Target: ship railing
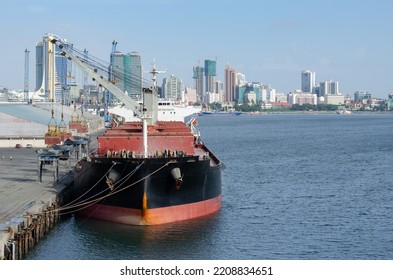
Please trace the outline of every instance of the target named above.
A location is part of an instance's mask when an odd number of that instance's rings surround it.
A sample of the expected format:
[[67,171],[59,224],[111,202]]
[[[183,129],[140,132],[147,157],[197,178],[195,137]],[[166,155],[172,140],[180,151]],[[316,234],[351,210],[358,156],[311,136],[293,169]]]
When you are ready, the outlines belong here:
[[[146,158],[142,152],[137,152],[123,149],[121,150],[107,150],[106,153],[98,153],[98,150],[95,151],[94,155],[98,157],[115,158],[130,158],[141,159]],[[147,157],[148,158],[177,158],[196,157],[193,155],[189,155],[184,152],[185,151],[179,150],[164,150],[162,151],[157,151],[152,153],[150,152]],[[209,156],[207,152],[204,156],[207,157]]]

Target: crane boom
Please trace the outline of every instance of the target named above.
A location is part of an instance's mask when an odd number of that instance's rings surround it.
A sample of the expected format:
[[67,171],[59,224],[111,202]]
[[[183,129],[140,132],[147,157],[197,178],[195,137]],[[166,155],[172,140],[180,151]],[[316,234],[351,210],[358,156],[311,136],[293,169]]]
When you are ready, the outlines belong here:
[[104,87],[114,95],[122,102],[124,103],[127,108],[133,111],[136,116],[141,117],[142,113],[141,114],[140,104],[131,98],[124,92],[122,91],[107,79],[98,73],[97,69],[94,69],[87,65],[84,60],[74,54],[70,51],[63,47],[62,42],[58,38],[52,37],[50,42],[57,45],[61,50],[61,55],[65,56],[70,60],[74,62],[80,69],[84,71],[95,81],[100,85]]

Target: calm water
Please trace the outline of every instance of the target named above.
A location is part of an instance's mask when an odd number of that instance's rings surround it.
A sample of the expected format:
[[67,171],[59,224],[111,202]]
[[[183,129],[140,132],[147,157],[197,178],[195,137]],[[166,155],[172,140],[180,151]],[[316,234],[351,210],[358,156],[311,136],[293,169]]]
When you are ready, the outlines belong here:
[[392,168],[393,150],[393,114],[345,115],[275,115],[224,117],[199,117],[199,125],[205,142],[225,164],[226,168],[223,174],[223,207],[218,214],[203,219],[160,226],[148,227],[126,226],[71,217],[66,218],[29,254],[28,259],[174,259],[367,259],[393,259],[393,172]]

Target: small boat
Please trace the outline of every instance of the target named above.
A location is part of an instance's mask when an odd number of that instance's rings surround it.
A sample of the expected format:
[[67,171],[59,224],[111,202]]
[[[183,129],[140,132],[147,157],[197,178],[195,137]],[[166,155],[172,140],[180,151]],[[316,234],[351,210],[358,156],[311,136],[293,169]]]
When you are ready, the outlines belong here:
[[351,111],[344,107],[339,107],[337,111],[336,110],[336,114],[349,114],[353,113]]
[[202,111],[198,114],[201,116],[237,116],[241,115],[241,112],[237,111]]

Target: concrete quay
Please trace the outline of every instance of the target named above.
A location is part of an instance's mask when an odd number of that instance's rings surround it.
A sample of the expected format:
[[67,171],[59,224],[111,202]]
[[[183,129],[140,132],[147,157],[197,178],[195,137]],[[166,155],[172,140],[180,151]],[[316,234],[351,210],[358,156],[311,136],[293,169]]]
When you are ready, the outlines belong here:
[[[53,150],[49,152],[43,149],[41,155],[36,152],[45,147],[44,138],[53,104],[39,104],[34,106],[26,104],[8,104],[0,104],[0,124],[2,128],[0,135],[0,261],[9,259],[16,260],[24,259],[31,248],[49,232],[59,219],[61,207],[67,203],[71,197],[71,187],[73,183],[73,168],[78,160],[89,152],[89,147],[97,145],[96,136],[103,132],[104,123],[101,117],[87,113],[84,116],[88,123],[91,143],[87,145],[77,144],[82,142],[75,141],[69,152],[69,157],[57,155]],[[58,112],[64,112],[64,120],[67,124],[75,112],[73,108],[57,105],[54,109],[57,114],[56,119],[59,119]],[[74,131],[72,135],[77,136]]]
[[59,218],[59,207],[68,201],[71,195],[70,191],[73,181],[73,174],[72,170],[76,160],[70,156],[70,160],[59,161],[58,168],[52,164],[45,164],[41,170],[41,179],[39,176],[40,165],[36,149],[30,148],[0,148],[0,260],[12,260],[23,259],[32,247],[55,225]]

